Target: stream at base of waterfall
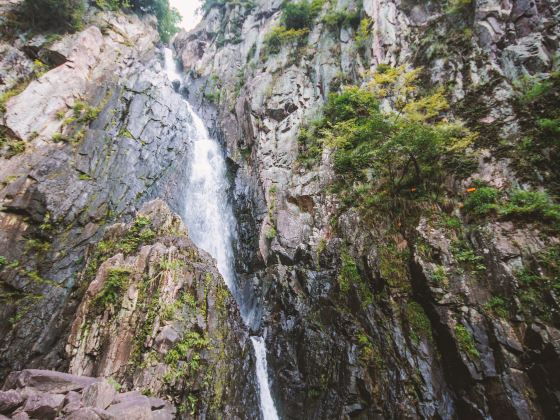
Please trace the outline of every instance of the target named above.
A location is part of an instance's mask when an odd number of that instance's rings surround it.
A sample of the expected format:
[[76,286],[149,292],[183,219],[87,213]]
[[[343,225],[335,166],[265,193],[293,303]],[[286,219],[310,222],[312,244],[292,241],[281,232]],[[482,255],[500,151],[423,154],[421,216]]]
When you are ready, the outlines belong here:
[[[192,142],[192,153],[188,160],[188,173],[185,210],[182,215],[186,224],[191,238],[196,245],[209,253],[217,262],[217,266],[227,286],[238,302],[233,261],[234,256],[232,243],[235,239],[236,223],[227,195],[228,185],[226,163],[219,143],[210,137],[204,123],[187,102],[192,121],[192,132],[190,138]],[[264,420],[279,420],[274,404],[269,384],[265,342],[263,338],[252,336],[251,341],[254,349],[256,362],[256,375],[259,391],[261,413]],[[165,69],[171,82],[182,80],[182,76],[175,61],[171,49],[165,48]],[[241,307],[240,311],[246,322],[247,315]]]

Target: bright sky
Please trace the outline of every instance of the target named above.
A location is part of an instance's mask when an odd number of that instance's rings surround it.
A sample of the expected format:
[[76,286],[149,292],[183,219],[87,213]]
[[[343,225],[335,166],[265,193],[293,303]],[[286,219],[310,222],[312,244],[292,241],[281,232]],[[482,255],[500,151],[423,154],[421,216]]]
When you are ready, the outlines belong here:
[[194,28],[199,21],[201,16],[196,14],[196,10],[200,7],[201,0],[170,0],[171,6],[177,8],[183,18],[182,27],[187,30]]

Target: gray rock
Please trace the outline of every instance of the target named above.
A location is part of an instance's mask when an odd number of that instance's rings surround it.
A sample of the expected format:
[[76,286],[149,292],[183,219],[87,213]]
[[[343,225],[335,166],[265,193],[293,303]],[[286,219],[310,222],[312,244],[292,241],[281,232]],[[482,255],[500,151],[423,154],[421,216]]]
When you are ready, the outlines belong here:
[[148,398],[144,396],[129,395],[119,403],[111,406],[107,409],[108,413],[118,418],[125,418],[128,420],[151,420],[152,416],[150,402]]
[[29,414],[33,417],[41,419],[54,419],[62,407],[64,400],[64,396],[59,394],[38,393],[38,394],[30,396],[23,407],[23,411]]
[[73,375],[55,371],[29,369],[20,372],[17,376],[17,383],[18,387],[29,387],[43,392],[56,393],[66,393],[70,391],[75,391],[80,390],[100,380],[95,378]]
[[7,391],[0,391],[0,413],[6,413],[10,412],[14,410],[23,403],[24,399],[21,394],[14,390]]
[[94,407],[104,409],[108,407],[114,399],[116,392],[113,386],[106,381],[97,382],[89,386],[83,391],[82,402],[86,406]]
[[160,409],[162,410],[158,410],[152,411],[152,419],[155,420],[173,420],[174,416],[168,411],[164,409]]
[[[64,419],[71,420],[101,420],[101,418],[92,407],[84,407],[77,410],[65,417],[64,418]],[[125,418],[127,417],[122,417]]]
[[29,415],[25,412],[20,412],[15,414],[11,417],[12,419],[13,420],[28,420],[30,419]]
[[169,349],[180,339],[179,335],[175,329],[171,326],[164,326],[156,338],[155,342],[161,352],[165,352],[168,348]]

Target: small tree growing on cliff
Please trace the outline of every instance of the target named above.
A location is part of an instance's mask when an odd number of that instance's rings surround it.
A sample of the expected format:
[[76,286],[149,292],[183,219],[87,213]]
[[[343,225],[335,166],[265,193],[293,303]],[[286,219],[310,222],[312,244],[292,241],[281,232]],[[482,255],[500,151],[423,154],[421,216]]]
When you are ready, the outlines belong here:
[[81,28],[85,6],[83,0],[25,0],[22,6],[24,18],[29,22],[30,26],[43,30],[53,30],[57,32],[75,31]]

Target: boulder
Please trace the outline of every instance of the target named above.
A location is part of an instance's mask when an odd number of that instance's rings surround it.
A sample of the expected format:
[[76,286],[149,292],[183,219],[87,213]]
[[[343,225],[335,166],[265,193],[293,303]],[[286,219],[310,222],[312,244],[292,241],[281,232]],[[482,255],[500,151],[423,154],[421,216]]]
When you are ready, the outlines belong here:
[[24,399],[21,394],[14,390],[10,390],[8,391],[0,391],[0,413],[8,413],[13,411],[23,403]]
[[128,420],[151,420],[152,418],[150,399],[142,395],[139,396],[135,395],[130,395],[121,402],[111,406],[107,410],[108,413],[118,418],[125,418]]
[[75,411],[69,415],[65,417],[65,419],[72,420],[101,420],[101,418],[92,407],[84,407],[77,410]]
[[152,419],[155,420],[173,420],[173,415],[168,411],[164,409],[160,409],[162,410],[156,410],[152,412]]
[[104,409],[110,405],[114,399],[116,392],[113,386],[106,381],[101,381],[90,385],[83,391],[82,401],[85,406],[94,407]]
[[81,390],[90,385],[101,380],[95,378],[79,376],[69,374],[55,371],[29,369],[17,373],[15,377],[10,376],[6,382],[5,389],[15,387],[8,384],[9,381],[14,382],[15,378],[15,385],[20,388],[25,387],[30,387],[39,391],[53,393],[66,393],[70,391],[74,391]]
[[30,396],[23,407],[23,411],[31,415],[32,417],[40,419],[54,419],[62,407],[64,400],[64,396],[59,394],[36,393],[38,394]]

